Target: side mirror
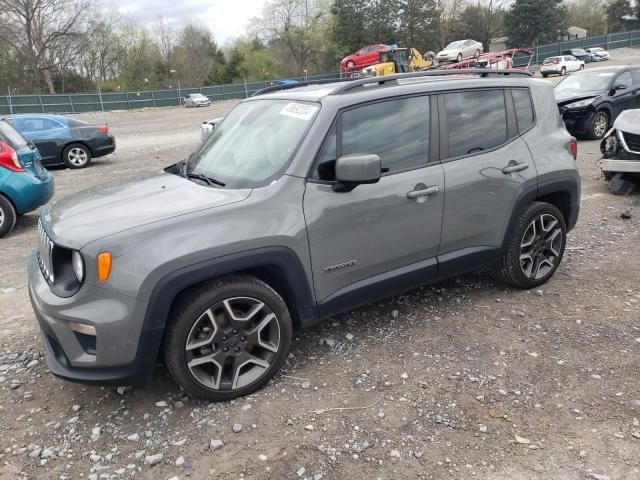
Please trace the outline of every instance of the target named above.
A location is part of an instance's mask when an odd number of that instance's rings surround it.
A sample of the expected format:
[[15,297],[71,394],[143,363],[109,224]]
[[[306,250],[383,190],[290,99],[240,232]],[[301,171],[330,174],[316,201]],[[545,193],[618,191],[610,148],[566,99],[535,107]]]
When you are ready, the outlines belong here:
[[360,184],[368,184],[377,183],[381,176],[382,169],[380,156],[373,154],[355,154],[340,157],[336,162],[335,167],[335,175],[337,182],[334,186],[334,191],[350,191]]
[[623,90],[627,88],[627,86],[623,84],[621,84],[617,83],[619,84],[614,84],[610,90],[610,96],[612,96],[614,95],[616,91]]

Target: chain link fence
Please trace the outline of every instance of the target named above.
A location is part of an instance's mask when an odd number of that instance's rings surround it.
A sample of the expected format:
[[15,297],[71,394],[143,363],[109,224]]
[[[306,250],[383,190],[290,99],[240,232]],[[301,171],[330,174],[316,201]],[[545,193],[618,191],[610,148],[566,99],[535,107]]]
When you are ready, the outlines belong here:
[[[263,81],[179,89],[77,94],[31,95],[12,95],[0,96],[0,115],[9,115],[25,113],[57,113],[61,114],[136,109],[150,107],[177,106],[182,103],[185,95],[192,93],[201,93],[210,98],[213,102],[226,100],[246,98],[263,88],[277,84],[279,80]],[[594,36],[530,48],[535,52],[530,64],[540,63],[547,57],[561,54],[562,51],[574,48],[602,47],[608,50],[619,48],[640,47],[640,30]],[[337,73],[326,74],[306,77],[295,77],[287,80],[328,80],[341,78],[345,74]],[[525,66],[529,61],[528,57],[514,58],[514,66]]]

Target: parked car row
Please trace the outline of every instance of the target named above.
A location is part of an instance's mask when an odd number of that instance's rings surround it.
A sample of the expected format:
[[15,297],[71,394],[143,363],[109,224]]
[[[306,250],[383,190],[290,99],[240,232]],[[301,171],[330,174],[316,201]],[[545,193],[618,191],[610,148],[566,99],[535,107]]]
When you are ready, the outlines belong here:
[[52,198],[54,191],[53,175],[43,167],[63,165],[71,169],[85,168],[91,163],[92,159],[113,153],[116,147],[115,139],[106,124],[92,124],[58,115],[17,115],[0,118],[0,237],[10,232],[14,227],[17,217],[34,210],[45,204]]

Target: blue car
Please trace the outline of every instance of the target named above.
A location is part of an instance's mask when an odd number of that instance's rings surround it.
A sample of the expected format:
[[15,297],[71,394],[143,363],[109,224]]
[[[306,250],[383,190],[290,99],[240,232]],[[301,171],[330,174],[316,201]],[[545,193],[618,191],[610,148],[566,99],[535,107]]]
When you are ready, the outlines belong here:
[[54,182],[53,175],[42,166],[40,154],[35,146],[31,144],[5,119],[0,119],[0,238],[12,230],[18,217],[36,209],[45,204],[51,199],[54,193]]
[[93,158],[104,156],[114,152],[116,147],[115,139],[106,124],[93,124],[59,115],[35,114],[26,114],[7,117],[13,126],[28,140],[34,143],[42,157],[42,162],[44,166],[64,165],[72,169],[86,168]]

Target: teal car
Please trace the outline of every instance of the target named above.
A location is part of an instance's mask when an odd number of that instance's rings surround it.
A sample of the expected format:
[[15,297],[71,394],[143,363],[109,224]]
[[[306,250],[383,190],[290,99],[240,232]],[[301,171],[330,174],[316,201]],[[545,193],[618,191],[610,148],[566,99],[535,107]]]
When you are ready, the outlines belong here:
[[15,225],[17,217],[35,210],[49,201],[54,193],[54,182],[53,175],[42,166],[40,154],[35,146],[27,141],[8,121],[1,119],[0,124],[0,237],[9,233]]

